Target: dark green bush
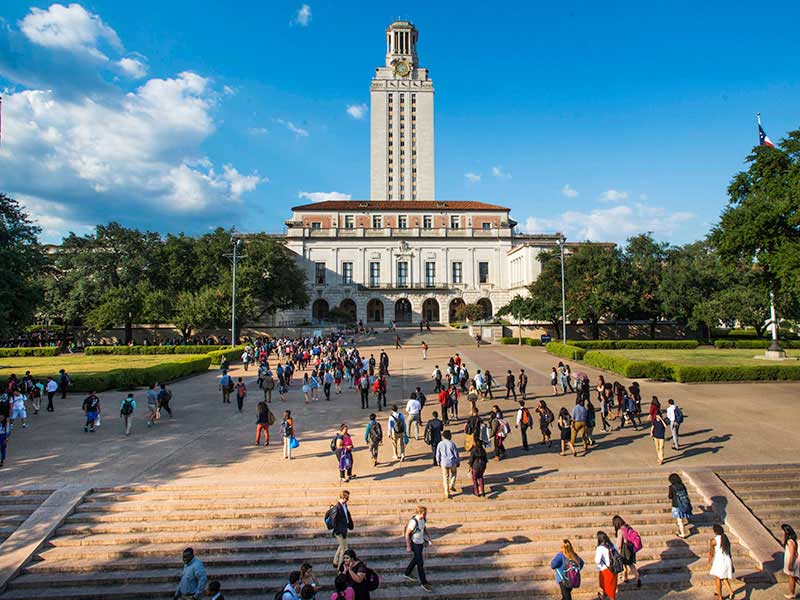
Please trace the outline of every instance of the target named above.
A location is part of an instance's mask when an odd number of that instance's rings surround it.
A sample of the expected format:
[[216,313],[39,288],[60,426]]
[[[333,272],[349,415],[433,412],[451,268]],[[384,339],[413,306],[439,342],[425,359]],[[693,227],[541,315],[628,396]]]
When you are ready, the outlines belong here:
[[[744,349],[766,349],[771,345],[771,340],[751,339],[738,339],[736,340],[715,340],[714,344],[716,348],[721,349],[729,348]],[[800,343],[796,340],[779,340],[781,346],[785,349],[795,349],[800,348]]]
[[582,360],[586,351],[585,349],[579,347],[558,342],[550,342],[546,344],[546,350],[550,353],[572,360]]
[[238,359],[244,350],[245,346],[238,346],[234,348],[229,348],[226,350],[218,350],[210,352],[206,355],[211,358],[212,364],[217,365],[221,364],[221,359],[224,355],[230,361]]
[[114,369],[103,373],[77,373],[72,376],[72,389],[79,392],[102,391],[113,389],[128,389],[153,383],[170,381],[193,374],[207,371],[211,363],[211,356],[205,355],[189,357],[183,360],[155,365],[147,367]]
[[19,348],[0,348],[0,357],[25,357],[29,356],[42,357],[53,357],[59,355],[59,348],[55,347],[23,347]]
[[800,364],[787,365],[783,364],[765,364],[750,366],[688,366],[676,365],[672,368],[675,381],[683,382],[704,382],[737,381],[786,380],[800,380]]
[[[506,345],[519,345],[519,337],[503,337],[499,339],[499,343]],[[541,346],[541,340],[536,338],[522,337],[522,345],[535,346]]]
[[589,341],[572,341],[570,344],[589,350],[634,349],[696,349],[700,343],[696,340],[591,340]]
[[151,346],[137,345],[135,346],[92,346],[86,347],[84,351],[86,355],[153,355],[176,354],[191,354],[193,355],[204,354],[226,348],[221,346],[201,345],[159,346]]

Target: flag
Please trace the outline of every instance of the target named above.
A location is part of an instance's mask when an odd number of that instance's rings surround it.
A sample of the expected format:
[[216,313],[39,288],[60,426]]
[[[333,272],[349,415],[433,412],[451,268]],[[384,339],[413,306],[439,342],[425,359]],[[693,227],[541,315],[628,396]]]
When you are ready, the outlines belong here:
[[766,146],[774,148],[775,147],[773,143],[764,131],[761,125],[760,116],[759,112],[758,117],[759,146]]

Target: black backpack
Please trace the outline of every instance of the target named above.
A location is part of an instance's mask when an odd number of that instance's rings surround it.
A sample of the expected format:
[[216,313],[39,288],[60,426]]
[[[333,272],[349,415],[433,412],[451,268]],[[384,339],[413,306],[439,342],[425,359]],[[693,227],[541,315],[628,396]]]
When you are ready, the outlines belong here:
[[121,410],[121,414],[125,416],[130,416],[133,412],[133,402],[130,398],[123,399]]
[[399,415],[394,418],[393,425],[393,429],[394,433],[399,434],[403,434],[405,431],[405,424],[402,415],[397,414]]
[[331,452],[335,453],[337,450],[337,440],[340,439],[340,434],[338,434],[333,438],[332,439],[330,444]]
[[371,425],[369,434],[369,438],[371,442],[376,443],[380,443],[383,438],[382,428],[380,424],[376,421]]

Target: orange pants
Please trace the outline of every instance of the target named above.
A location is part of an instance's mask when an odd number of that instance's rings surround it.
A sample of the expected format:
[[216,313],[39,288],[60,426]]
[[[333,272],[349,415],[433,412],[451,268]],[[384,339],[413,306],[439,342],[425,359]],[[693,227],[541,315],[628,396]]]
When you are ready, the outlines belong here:
[[259,423],[256,429],[256,444],[260,444],[261,434],[264,433],[265,440],[265,444],[268,444],[270,439],[269,434],[268,425]]
[[617,589],[618,575],[610,571],[610,569],[606,568],[599,572],[599,586],[605,595],[612,600],[615,600]]

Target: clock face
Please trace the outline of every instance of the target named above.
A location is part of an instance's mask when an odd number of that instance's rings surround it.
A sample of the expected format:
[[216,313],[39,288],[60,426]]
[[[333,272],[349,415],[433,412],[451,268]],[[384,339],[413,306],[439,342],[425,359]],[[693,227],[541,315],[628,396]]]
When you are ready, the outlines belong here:
[[407,62],[403,61],[399,61],[395,66],[395,72],[398,76],[403,77],[408,76],[411,70],[410,66]]

